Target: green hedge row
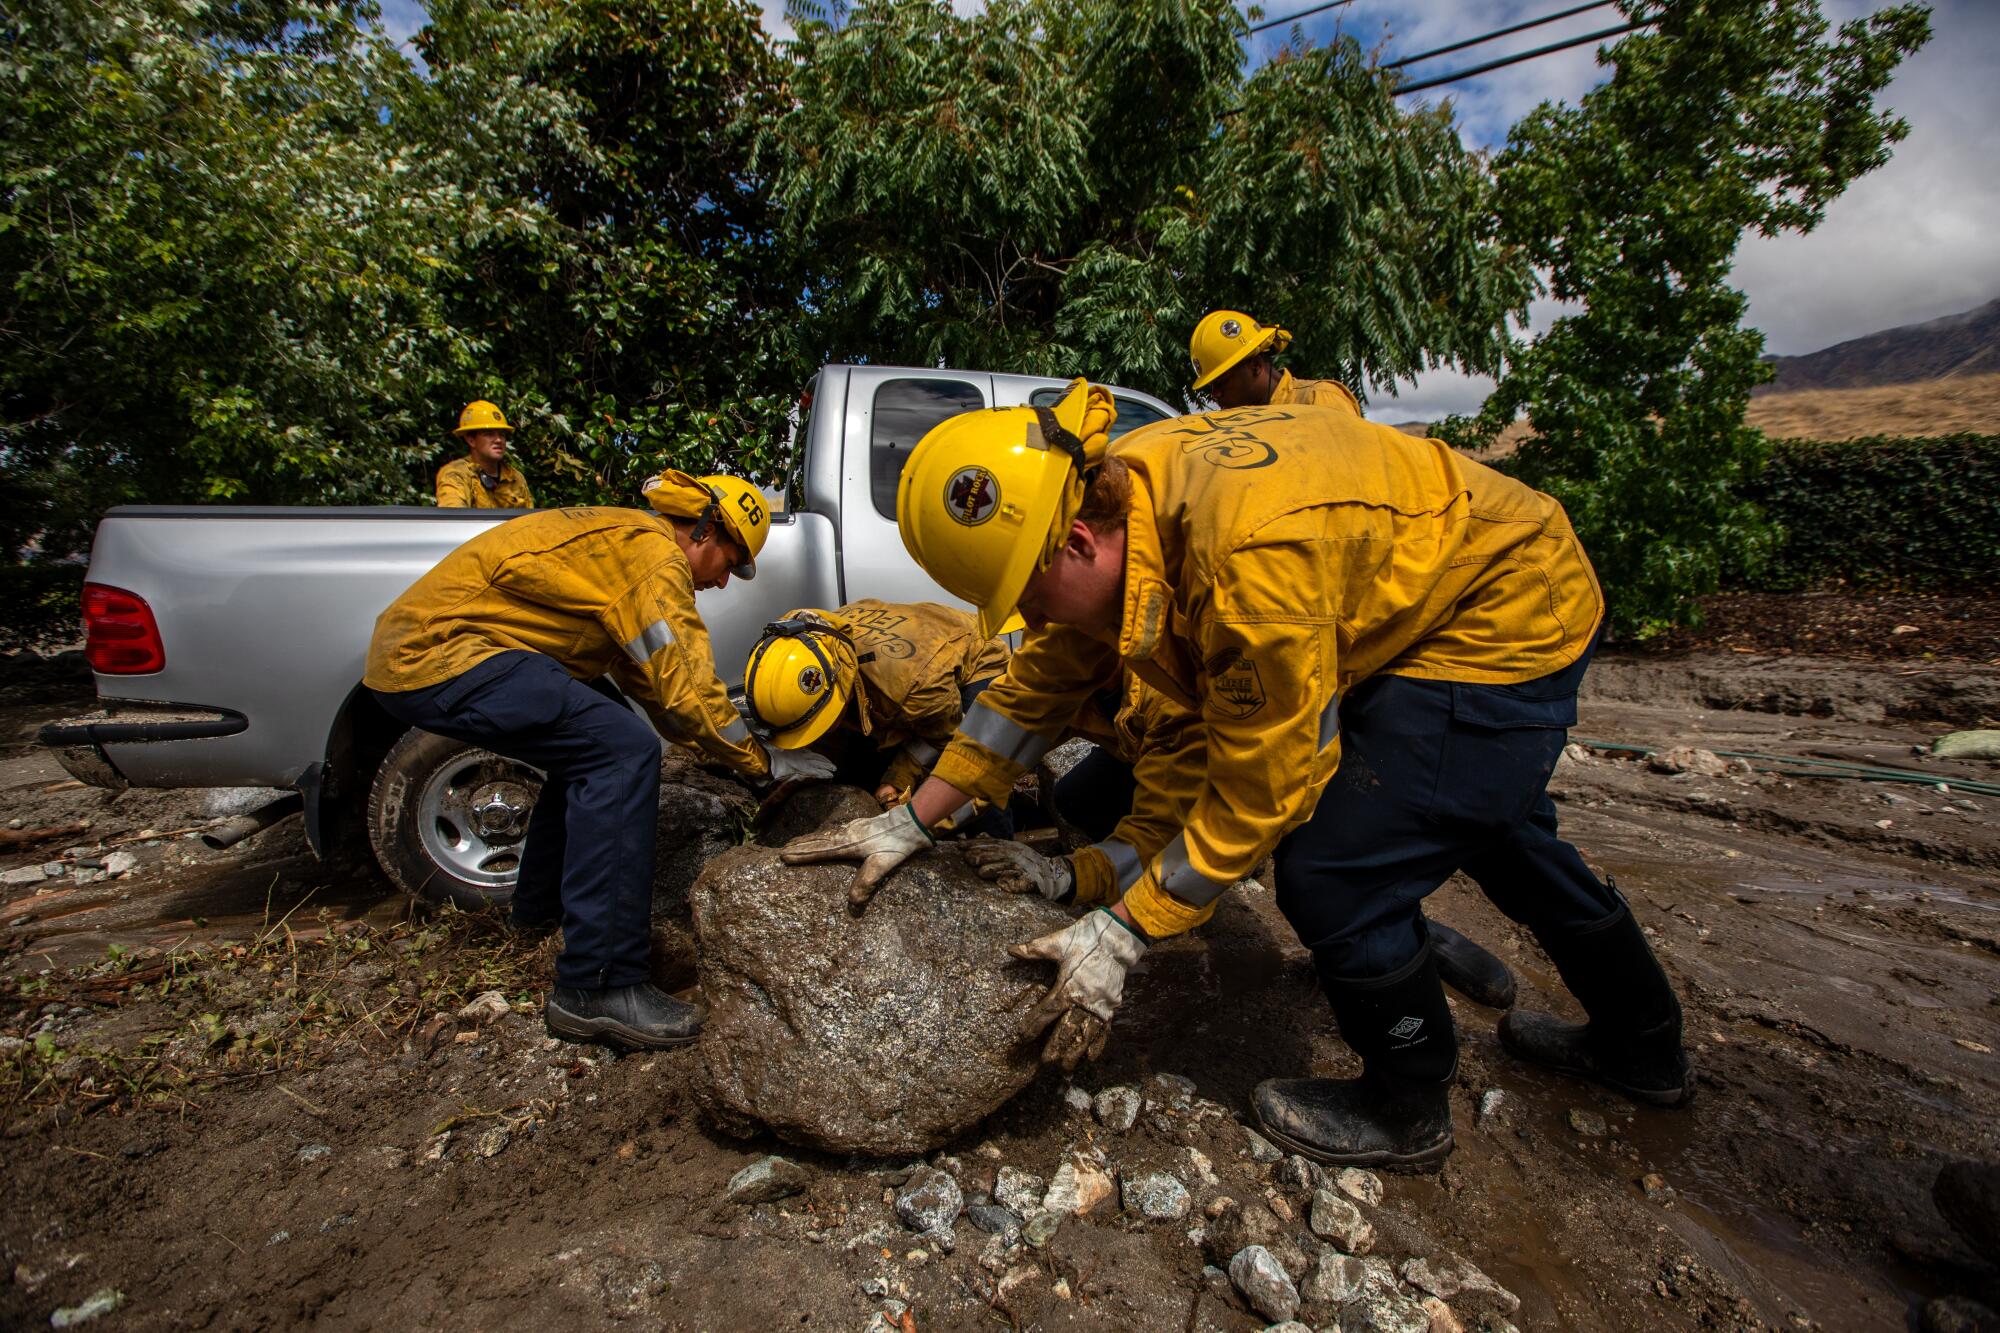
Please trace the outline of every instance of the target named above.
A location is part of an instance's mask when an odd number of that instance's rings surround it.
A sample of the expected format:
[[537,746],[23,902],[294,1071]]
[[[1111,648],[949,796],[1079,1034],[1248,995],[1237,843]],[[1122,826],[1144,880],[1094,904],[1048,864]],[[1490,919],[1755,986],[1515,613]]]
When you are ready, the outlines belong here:
[[1737,586],[1786,592],[1841,581],[1854,585],[1932,591],[1991,591],[2000,567],[2000,435],[1958,434],[1931,438],[1878,437],[1841,442],[1774,441],[1769,466],[1745,491],[1783,531],[1781,543],[1765,569],[1732,580]]

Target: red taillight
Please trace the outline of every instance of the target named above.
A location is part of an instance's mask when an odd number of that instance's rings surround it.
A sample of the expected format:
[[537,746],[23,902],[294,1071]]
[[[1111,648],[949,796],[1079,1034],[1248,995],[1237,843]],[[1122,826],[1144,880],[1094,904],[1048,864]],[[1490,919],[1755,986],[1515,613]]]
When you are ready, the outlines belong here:
[[95,672],[106,674],[141,674],[159,671],[165,666],[164,646],[152,611],[143,598],[122,589],[86,582],[82,598],[88,663]]

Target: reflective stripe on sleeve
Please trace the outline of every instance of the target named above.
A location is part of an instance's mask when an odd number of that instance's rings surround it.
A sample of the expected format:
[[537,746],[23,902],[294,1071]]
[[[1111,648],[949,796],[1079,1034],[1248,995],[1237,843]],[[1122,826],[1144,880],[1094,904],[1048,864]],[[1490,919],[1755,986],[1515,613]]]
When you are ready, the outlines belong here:
[[739,716],[721,728],[719,734],[726,740],[734,744],[744,744],[749,741],[751,733],[745,720]]
[[1319,719],[1318,738],[1319,749],[1324,750],[1339,737],[1339,696],[1337,691],[1324,707]]
[[933,765],[942,754],[942,748],[933,743],[922,739],[913,739],[905,744],[904,751],[914,762],[927,766]]
[[1091,845],[1110,862],[1115,876],[1118,891],[1122,893],[1138,881],[1144,871],[1144,865],[1135,848],[1126,842],[1115,839],[1108,839]]
[[962,734],[1008,761],[1024,768],[1033,766],[1052,747],[1049,741],[1025,729],[980,702],[975,702],[959,727]]
[[1195,907],[1203,907],[1213,902],[1230,887],[1230,882],[1212,880],[1193,868],[1189,862],[1184,833],[1175,838],[1160,855],[1160,886],[1179,901]]
[[663,618],[647,626],[634,638],[624,645],[624,650],[637,664],[644,665],[657,653],[675,642],[675,637],[671,628]]

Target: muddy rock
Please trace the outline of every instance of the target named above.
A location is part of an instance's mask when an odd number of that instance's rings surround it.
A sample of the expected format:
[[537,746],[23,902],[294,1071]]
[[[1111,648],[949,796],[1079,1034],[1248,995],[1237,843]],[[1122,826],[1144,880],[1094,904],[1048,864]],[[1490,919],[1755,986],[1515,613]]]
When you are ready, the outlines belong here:
[[1308,1220],[1313,1233],[1348,1254],[1363,1255],[1371,1249],[1374,1241],[1373,1228],[1353,1202],[1332,1190],[1322,1189],[1314,1191]]
[[1428,1333],[1465,1333],[1463,1323],[1448,1303],[1434,1296],[1426,1296],[1419,1302],[1429,1319]]
[[1519,1299],[1467,1259],[1449,1254],[1427,1258],[1413,1258],[1402,1264],[1401,1277],[1411,1287],[1446,1301],[1459,1300],[1511,1313],[1519,1309]]
[[882,814],[882,807],[871,795],[851,786],[827,783],[804,786],[764,816],[755,831],[755,840],[760,845],[777,848],[799,836],[856,819]]
[[1279,1163],[1273,1174],[1277,1183],[1288,1189],[1304,1192],[1313,1188],[1316,1180],[1313,1165],[1302,1156],[1293,1153]]
[[730,1202],[748,1205],[775,1201],[802,1193],[811,1179],[803,1167],[785,1158],[773,1155],[759,1159],[734,1174],[725,1189],[725,1198]]
[[1206,1230],[1202,1244],[1204,1257],[1219,1265],[1227,1265],[1238,1251],[1254,1246],[1268,1250],[1283,1243],[1287,1230],[1263,1202],[1253,1201],[1226,1207],[1215,1215]]
[[1604,1137],[1608,1132],[1608,1126],[1604,1117],[1597,1112],[1581,1108],[1572,1108],[1568,1113],[1568,1123],[1573,1132],[1584,1137]]
[[1121,1204],[1127,1210],[1154,1221],[1178,1221],[1186,1216],[1191,1206],[1191,1198],[1182,1182],[1170,1174],[1158,1170],[1126,1175],[1121,1178]]
[[1359,1295],[1367,1281],[1367,1270],[1362,1260],[1343,1254],[1329,1246],[1322,1246],[1310,1275],[1301,1287],[1302,1298],[1311,1306],[1326,1308],[1339,1307]]
[[914,1174],[896,1195],[894,1206],[897,1217],[907,1226],[934,1240],[948,1252],[952,1249],[952,1227],[963,1206],[963,1196],[957,1183],[947,1172],[928,1168]]
[[1340,1311],[1339,1333],[1431,1333],[1431,1315],[1417,1299],[1398,1291],[1371,1285]]
[[688,892],[706,864],[738,842],[737,829],[748,826],[757,809],[756,800],[744,785],[708,771],[676,748],[669,748],[663,759],[662,783],[657,813],[657,848],[654,881],[654,913],[685,917]]
[[1093,1099],[1093,1111],[1098,1122],[1106,1128],[1121,1133],[1131,1129],[1136,1122],[1144,1100],[1136,1088],[1120,1085],[1100,1090]]
[[967,1219],[981,1231],[1003,1239],[1009,1245],[1019,1242],[1022,1225],[1018,1216],[1011,1210],[1001,1205],[989,1203],[971,1204],[966,1210]]
[[120,1309],[126,1303],[124,1292],[105,1286],[76,1306],[59,1308],[52,1313],[49,1320],[50,1328],[66,1329],[83,1325]]
[[1020,1217],[1029,1217],[1040,1210],[1041,1200],[1047,1189],[1047,1183],[1043,1178],[1013,1166],[1002,1166],[997,1174],[993,1194],[997,1202]]
[[1255,1163],[1268,1164],[1279,1162],[1284,1154],[1256,1131],[1246,1127],[1243,1131],[1244,1137],[1244,1151]]
[[858,919],[847,907],[852,865],[783,866],[771,848],[744,845],[719,856],[697,881],[690,898],[700,953],[700,982],[710,1013],[697,1049],[702,1069],[697,1095],[724,1129],[747,1134],[764,1125],[781,1139],[829,1151],[885,1155],[930,1151],[971,1127],[1028,1085],[1038,1072],[1037,1049],[1016,1039],[1017,1014],[1053,980],[1049,964],[1012,959],[1006,948],[1068,925],[1069,914],[1037,896],[998,893],[948,851],[922,854],[900,869]]
[[1647,765],[1656,772],[1669,774],[1692,773],[1699,776],[1720,776],[1728,771],[1728,763],[1712,751],[1702,748],[1683,745],[1656,752],[1647,757]]
[[1353,1200],[1371,1206],[1379,1206],[1384,1196],[1383,1181],[1372,1171],[1346,1166],[1333,1175],[1333,1186]]
[[1920,1333],[1993,1333],[2000,1328],[2000,1315],[1981,1303],[1965,1297],[1941,1297],[1927,1302],[1921,1312],[1919,1323]]
[[1065,1161],[1058,1169],[1042,1199],[1041,1209],[1061,1215],[1084,1215],[1112,1196],[1116,1188],[1110,1176],[1092,1161],[1079,1156]]
[[1297,1314],[1300,1302],[1299,1292],[1283,1268],[1267,1249],[1260,1245],[1251,1245],[1239,1251],[1229,1260],[1228,1271],[1232,1282],[1251,1307],[1272,1322],[1288,1321]]

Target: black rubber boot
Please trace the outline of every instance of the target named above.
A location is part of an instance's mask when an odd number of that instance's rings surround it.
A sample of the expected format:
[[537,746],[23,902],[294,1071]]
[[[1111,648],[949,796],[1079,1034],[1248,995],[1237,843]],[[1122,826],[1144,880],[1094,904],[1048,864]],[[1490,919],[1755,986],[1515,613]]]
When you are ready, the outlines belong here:
[[1605,1084],[1637,1102],[1666,1107],[1685,1105],[1693,1095],[1691,1071],[1682,1042],[1682,1012],[1672,988],[1629,908],[1621,906],[1611,917],[1566,937],[1537,937],[1589,1017],[1588,1023],[1572,1023],[1541,1012],[1513,1009],[1500,1020],[1499,1035],[1504,1047],[1520,1058]]
[[662,1049],[691,1042],[698,1036],[705,1014],[702,1009],[673,998],[647,982],[595,991],[556,986],[545,1003],[545,1022],[549,1034],[570,1041],[592,1041],[634,1049]]
[[1512,1008],[1516,997],[1516,980],[1510,968],[1492,953],[1449,926],[1435,920],[1426,921],[1440,980],[1466,998],[1486,1007],[1504,1010]]
[[1321,980],[1336,1013],[1344,1039],[1364,1060],[1364,1074],[1355,1080],[1301,1078],[1264,1081],[1254,1092],[1254,1108],[1260,1128],[1274,1143],[1321,1163],[1411,1170],[1435,1168],[1454,1148],[1447,1090],[1457,1067],[1457,1039],[1434,959],[1428,950],[1392,977],[1360,982],[1340,980],[1322,963]]

